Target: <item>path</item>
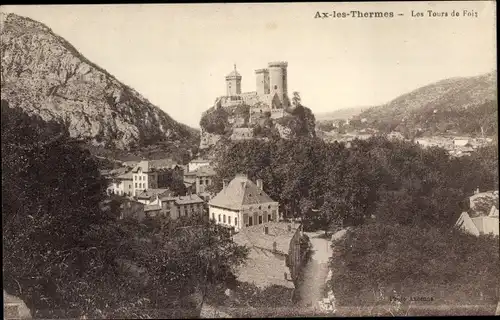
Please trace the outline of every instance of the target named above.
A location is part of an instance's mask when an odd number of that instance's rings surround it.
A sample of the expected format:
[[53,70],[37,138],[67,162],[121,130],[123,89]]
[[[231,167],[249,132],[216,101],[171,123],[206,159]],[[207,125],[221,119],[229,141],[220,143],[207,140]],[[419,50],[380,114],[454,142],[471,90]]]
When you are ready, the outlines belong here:
[[312,254],[311,259],[304,268],[304,278],[299,288],[300,300],[300,304],[304,306],[316,306],[318,301],[320,301],[323,297],[323,289],[328,272],[328,261],[331,256],[330,239],[318,238],[324,233],[320,231],[321,232],[312,232],[306,233],[309,237],[312,244]]

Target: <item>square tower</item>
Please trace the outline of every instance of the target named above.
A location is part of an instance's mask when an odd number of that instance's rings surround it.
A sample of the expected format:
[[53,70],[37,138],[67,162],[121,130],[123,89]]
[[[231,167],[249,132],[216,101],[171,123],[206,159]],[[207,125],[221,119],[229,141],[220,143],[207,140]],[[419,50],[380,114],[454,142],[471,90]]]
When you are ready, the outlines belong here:
[[258,95],[270,94],[269,74],[269,70],[267,69],[259,69],[255,71],[256,75],[256,91]]

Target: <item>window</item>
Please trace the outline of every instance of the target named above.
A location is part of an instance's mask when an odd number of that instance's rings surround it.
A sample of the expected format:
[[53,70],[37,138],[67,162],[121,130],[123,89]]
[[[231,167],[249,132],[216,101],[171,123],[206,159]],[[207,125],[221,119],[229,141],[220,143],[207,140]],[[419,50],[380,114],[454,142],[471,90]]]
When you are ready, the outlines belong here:
[[203,180],[201,178],[199,181],[200,186],[201,185],[203,185]]
[[247,218],[249,219],[248,222],[249,220],[248,225],[248,226],[252,226],[253,225],[253,221],[252,217]]
[[272,221],[271,214],[268,214],[268,221]]
[[210,180],[206,179],[206,185],[209,185],[209,181]]
[[231,224],[231,216],[228,216],[228,224]]
[[261,224],[263,223],[263,219],[262,215],[259,215],[258,220],[260,225]]
[[238,220],[239,219],[235,218],[235,226],[238,226]]
[[133,179],[134,177],[134,181],[137,180],[137,176],[134,175]]
[[137,188],[137,184],[138,185],[136,181],[135,186],[135,188]]
[[274,87],[275,91],[278,87],[276,84]]
[[212,211],[212,219],[215,220],[215,215]]
[[221,222],[221,214],[219,214],[218,217],[218,221]]
[[223,215],[223,223],[226,223],[226,215]]

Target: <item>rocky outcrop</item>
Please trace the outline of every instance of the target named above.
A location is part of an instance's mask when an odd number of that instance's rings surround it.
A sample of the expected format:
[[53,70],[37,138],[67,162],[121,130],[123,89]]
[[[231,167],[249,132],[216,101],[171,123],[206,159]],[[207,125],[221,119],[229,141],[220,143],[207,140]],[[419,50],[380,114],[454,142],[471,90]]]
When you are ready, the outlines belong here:
[[11,14],[2,14],[0,27],[1,37],[1,97],[8,101],[11,107],[19,107],[30,113],[38,114],[45,120],[54,120],[65,125],[72,137],[85,139],[97,145],[125,149],[134,146],[141,146],[163,141],[181,142],[195,139],[196,131],[175,121],[167,114],[129,87],[120,82],[106,71],[85,58],[68,42],[54,33],[46,26],[30,19]]
[[209,149],[228,140],[268,139],[272,137],[279,137],[287,139],[299,136],[315,136],[315,119],[313,114],[310,109],[300,105],[298,107],[268,111],[270,106],[262,105],[254,106],[242,105],[235,107],[222,107],[216,105],[203,113],[200,123],[201,129],[201,138],[200,149]]

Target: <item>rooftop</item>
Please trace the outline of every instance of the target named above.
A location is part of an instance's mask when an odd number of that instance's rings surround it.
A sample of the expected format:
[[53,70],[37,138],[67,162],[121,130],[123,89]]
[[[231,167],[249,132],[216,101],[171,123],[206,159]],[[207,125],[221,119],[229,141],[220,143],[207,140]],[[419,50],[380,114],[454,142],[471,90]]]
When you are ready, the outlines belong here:
[[264,191],[258,188],[256,184],[249,179],[246,175],[239,174],[222,190],[210,201],[210,205],[235,210],[241,210],[243,205],[249,205],[276,202],[268,196]]
[[225,77],[230,77],[241,78],[241,75],[237,72],[236,67],[236,65],[234,65],[234,70]]
[[162,189],[148,189],[144,190],[135,196],[139,199],[147,199],[152,200],[157,197],[156,196],[160,197],[169,196],[173,195],[173,191],[166,189],[160,188]]
[[161,210],[161,207],[158,205],[147,205],[144,207],[144,211],[146,212],[149,211],[156,211]]

